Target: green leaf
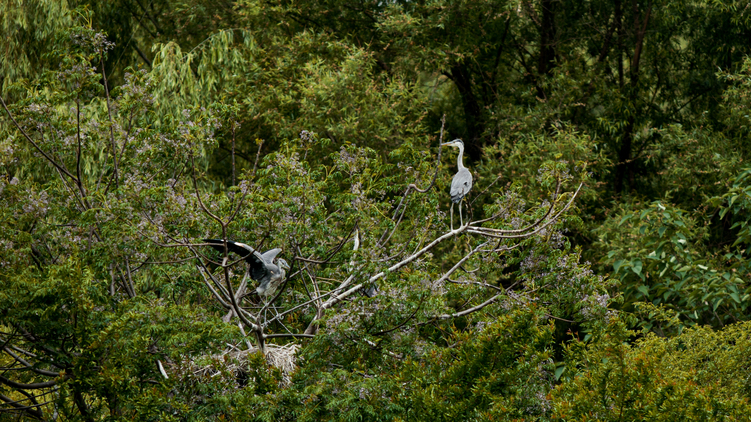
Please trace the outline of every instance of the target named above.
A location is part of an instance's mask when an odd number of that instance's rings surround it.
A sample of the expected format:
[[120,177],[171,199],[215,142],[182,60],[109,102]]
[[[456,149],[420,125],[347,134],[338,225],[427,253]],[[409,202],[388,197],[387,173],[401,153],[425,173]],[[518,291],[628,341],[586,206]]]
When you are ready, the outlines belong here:
[[715,302],[713,306],[713,312],[716,312],[717,308],[719,307],[723,300],[722,298],[721,298],[716,301]]
[[618,260],[613,264],[614,272],[617,273],[622,265],[623,265],[624,261],[625,260]]
[[636,289],[640,292],[645,296],[648,296],[649,294],[649,287],[645,285],[641,285]]
[[641,270],[642,272],[643,265],[641,260],[637,259],[638,260],[634,260],[632,264],[632,271],[638,275],[641,275]]
[[555,377],[556,381],[558,381],[563,373],[565,372],[566,368],[565,366],[561,366],[555,369]]

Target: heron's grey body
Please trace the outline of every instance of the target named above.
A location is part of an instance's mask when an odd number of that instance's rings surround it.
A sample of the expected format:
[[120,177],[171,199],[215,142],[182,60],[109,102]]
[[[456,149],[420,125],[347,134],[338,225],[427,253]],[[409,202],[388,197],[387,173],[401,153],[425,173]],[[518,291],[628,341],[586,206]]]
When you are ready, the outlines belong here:
[[451,227],[453,231],[453,204],[459,203],[460,221],[461,225],[463,225],[463,219],[461,209],[461,201],[468,193],[472,187],[473,179],[471,173],[463,164],[463,157],[464,147],[463,143],[460,139],[456,139],[450,142],[444,143],[441,146],[449,146],[459,148],[459,153],[457,159],[458,172],[454,176],[452,182],[450,192],[452,202],[451,211]]
[[[272,249],[263,253],[260,253],[248,245],[240,242],[226,241],[227,252],[232,252],[243,257],[248,264],[248,276],[259,283],[255,290],[258,295],[264,298],[272,297],[284,279],[286,274],[285,270],[290,268],[284,259],[279,258],[274,262],[276,257],[282,250],[278,248]],[[204,239],[211,247],[224,254],[225,248],[225,244],[223,240],[219,239]]]
[[[354,232],[353,241],[354,242],[353,249],[353,255],[349,265],[348,273],[352,273],[354,271],[355,263],[355,255],[359,248],[360,240],[359,229],[355,228]],[[362,287],[361,291],[364,295],[369,298],[376,296],[378,288],[374,281],[368,288]],[[371,278],[368,274],[367,278]]]
[[460,203],[464,196],[468,193],[472,186],[472,176],[469,170],[464,167],[460,167],[460,168],[453,178],[450,192],[452,203]]

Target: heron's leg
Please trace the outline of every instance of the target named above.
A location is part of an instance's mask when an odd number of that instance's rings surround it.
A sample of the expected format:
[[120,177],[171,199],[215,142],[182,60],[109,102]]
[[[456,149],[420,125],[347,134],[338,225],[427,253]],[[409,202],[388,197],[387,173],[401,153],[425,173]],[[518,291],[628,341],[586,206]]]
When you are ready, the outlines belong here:
[[453,231],[453,208],[454,204],[452,200],[451,206],[450,217],[451,231]]
[[[263,321],[264,325],[268,320],[267,318],[267,314],[268,314],[270,310],[272,314],[272,318],[279,314],[278,313],[276,306],[271,303],[268,303],[264,301],[264,305],[265,309],[264,310]],[[267,299],[269,299],[268,296]]]
[[462,203],[463,199],[459,201],[459,205],[460,221],[460,227],[464,226],[463,225],[462,208]]
[[271,304],[267,304],[266,300],[264,300],[264,308],[263,323],[265,324],[267,320],[267,315],[270,305]]

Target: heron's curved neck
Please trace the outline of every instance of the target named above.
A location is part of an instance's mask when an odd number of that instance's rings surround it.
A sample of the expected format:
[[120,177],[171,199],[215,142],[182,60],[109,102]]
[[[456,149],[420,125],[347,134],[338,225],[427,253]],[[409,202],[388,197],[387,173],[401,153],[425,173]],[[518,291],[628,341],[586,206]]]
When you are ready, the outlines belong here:
[[457,166],[459,170],[463,169],[465,168],[463,164],[463,155],[464,149],[463,145],[459,145],[459,153],[457,157]]

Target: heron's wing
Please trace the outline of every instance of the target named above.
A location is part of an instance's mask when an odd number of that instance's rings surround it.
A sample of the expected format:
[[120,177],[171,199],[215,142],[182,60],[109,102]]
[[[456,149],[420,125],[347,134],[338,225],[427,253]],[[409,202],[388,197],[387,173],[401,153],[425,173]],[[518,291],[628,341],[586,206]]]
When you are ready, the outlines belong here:
[[[222,240],[218,239],[203,239],[204,242],[209,243],[209,246],[221,253],[225,252],[224,246],[224,242]],[[228,251],[231,251],[228,241]]]
[[[250,268],[249,269],[250,277],[255,280],[259,281],[269,276],[269,270],[267,262],[261,254],[248,245],[238,242],[233,242],[235,249],[232,249],[232,251],[244,257]],[[243,251],[245,255],[244,255],[239,251]]]
[[451,198],[454,203],[459,202],[470,190],[472,186],[472,176],[470,172],[465,167],[455,174],[455,175],[452,181],[450,192]]
[[[256,251],[248,245],[240,242],[227,241],[227,250],[240,256],[249,264],[249,269],[250,277],[255,280],[259,280],[265,277],[270,273],[266,266],[264,258]],[[210,243],[210,246],[221,253],[224,253],[224,242],[220,239],[204,239],[205,242]]]
[[275,248],[265,252],[261,255],[264,260],[268,263],[272,263],[276,257],[276,256],[283,250],[279,248]]

